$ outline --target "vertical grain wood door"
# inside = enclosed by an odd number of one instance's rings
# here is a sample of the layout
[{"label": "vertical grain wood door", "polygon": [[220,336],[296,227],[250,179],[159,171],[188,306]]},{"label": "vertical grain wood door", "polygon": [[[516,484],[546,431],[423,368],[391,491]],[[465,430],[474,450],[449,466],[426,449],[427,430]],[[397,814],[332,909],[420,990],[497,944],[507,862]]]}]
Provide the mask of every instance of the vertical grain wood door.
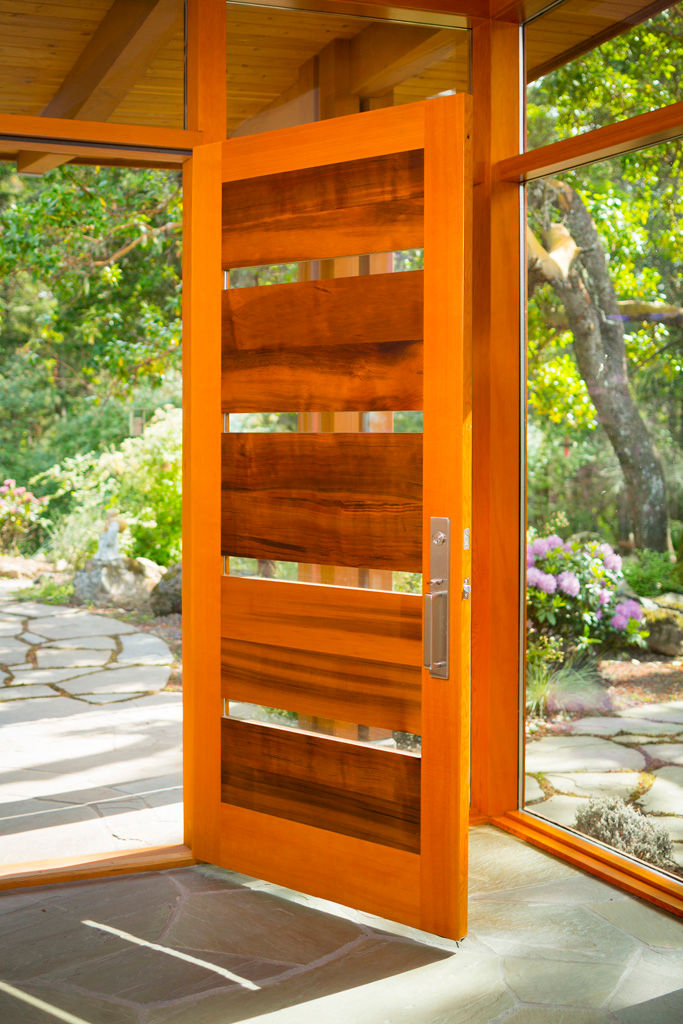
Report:
[{"label": "vertical grain wood door", "polygon": [[[470,604],[462,590],[470,575],[470,156],[469,97],[457,95],[199,147],[186,171],[186,579],[185,735],[186,829],[195,857],[450,937],[466,933],[469,730]],[[450,677],[437,679],[423,666],[423,594],[392,591],[392,581],[421,578],[425,594],[429,589],[433,516],[450,518]],[[424,250],[424,269],[297,281],[266,286],[229,287],[231,271],[360,256],[408,251]],[[301,429],[302,415],[422,411],[422,432]],[[224,430],[233,414],[296,413],[300,430]],[[354,586],[303,582],[295,566],[351,567]],[[248,558],[257,566],[289,566],[290,580],[232,574]],[[281,709],[275,721],[244,713],[244,709]]]}]

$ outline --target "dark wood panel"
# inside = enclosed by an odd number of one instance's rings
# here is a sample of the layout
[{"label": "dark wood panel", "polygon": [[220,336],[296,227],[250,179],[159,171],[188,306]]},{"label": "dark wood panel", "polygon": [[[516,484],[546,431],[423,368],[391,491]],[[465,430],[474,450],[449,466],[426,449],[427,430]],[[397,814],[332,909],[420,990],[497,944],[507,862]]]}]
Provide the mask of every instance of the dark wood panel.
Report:
[{"label": "dark wood panel", "polygon": [[254,287],[229,289],[223,293],[223,358],[235,350],[290,349],[339,345],[421,340],[423,333],[423,271],[410,271]]},{"label": "dark wood panel", "polygon": [[419,852],[420,810],[420,760],[418,756],[283,728],[223,718],[222,724],[222,801],[227,803],[413,852]]},{"label": "dark wood panel", "polygon": [[369,159],[333,164],[230,182],[223,184],[223,268],[267,265],[275,263],[422,247],[423,241],[423,151],[409,151]]},{"label": "dark wood panel", "polygon": [[421,572],[422,437],[418,434],[223,434],[222,485],[222,553],[249,557]]},{"label": "dark wood panel", "polygon": [[266,636],[269,643],[282,647],[357,658],[369,661],[389,662],[413,667],[422,665],[422,599],[419,595],[251,578],[223,577],[222,582],[221,611],[221,634],[222,638],[261,643]]},{"label": "dark wood panel", "polygon": [[421,409],[422,405],[422,271],[337,279],[225,291],[223,297],[223,354],[222,407],[224,412],[285,410],[317,411]]},{"label": "dark wood panel", "polygon": [[287,709],[303,714],[420,734],[421,667],[417,664],[410,666],[318,652],[226,639],[222,639],[222,696],[227,699]]}]

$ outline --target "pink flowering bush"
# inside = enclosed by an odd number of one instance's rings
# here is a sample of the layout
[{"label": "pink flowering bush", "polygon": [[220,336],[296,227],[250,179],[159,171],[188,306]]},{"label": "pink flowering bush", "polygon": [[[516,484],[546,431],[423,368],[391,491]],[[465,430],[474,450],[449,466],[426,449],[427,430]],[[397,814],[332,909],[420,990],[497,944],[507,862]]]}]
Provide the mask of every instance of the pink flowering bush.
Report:
[{"label": "pink flowering bush", "polygon": [[17,486],[15,479],[6,479],[0,487],[0,550],[4,552],[16,552],[20,544],[33,531],[44,511],[44,506],[47,499],[37,497],[23,486]]},{"label": "pink flowering bush", "polygon": [[528,544],[526,554],[527,578],[527,617],[531,635],[556,636],[566,648],[584,649],[593,644],[626,644],[644,646],[647,633],[644,628],[642,607],[636,600],[619,600],[616,589],[623,578],[621,557],[607,544],[596,541],[565,541],[555,533],[547,537],[538,537]]}]

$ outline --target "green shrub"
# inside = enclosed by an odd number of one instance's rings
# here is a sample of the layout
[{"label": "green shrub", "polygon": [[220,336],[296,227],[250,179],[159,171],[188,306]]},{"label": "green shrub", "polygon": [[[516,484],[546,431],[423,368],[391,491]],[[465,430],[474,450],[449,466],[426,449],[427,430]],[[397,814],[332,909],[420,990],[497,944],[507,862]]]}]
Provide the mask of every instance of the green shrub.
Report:
[{"label": "green shrub", "polygon": [[155,413],[141,436],[127,438],[117,449],[99,454],[91,453],[68,458],[35,480],[53,492],[49,497],[49,507],[53,521],[45,551],[53,559],[63,558],[76,567],[93,555],[108,512],[115,511],[128,527],[120,536],[121,552],[136,557],[146,557],[167,566],[180,560],[182,544],[182,415],[179,409],[167,405]]},{"label": "green shrub", "polygon": [[0,550],[14,553],[18,552],[20,548],[34,532],[45,510],[45,500],[37,497],[25,487],[17,485],[15,479],[6,479],[0,487]]},{"label": "green shrub", "polygon": [[658,552],[647,549],[637,551],[634,558],[625,562],[623,568],[625,578],[634,591],[641,596],[652,597],[671,591],[681,591],[682,587],[682,581],[677,571],[677,565],[671,562],[671,558],[667,552]]},{"label": "green shrub", "polygon": [[42,603],[61,605],[68,604],[74,593],[73,584],[69,582],[58,582],[51,579],[47,579],[31,587],[16,592],[17,599],[38,601]]},{"label": "green shrub", "polygon": [[672,841],[667,833],[631,805],[627,804],[620,798],[590,798],[585,807],[578,810],[575,819],[575,828],[583,834],[596,839],[614,848],[653,865],[665,868],[672,868]]},{"label": "green shrub", "polygon": [[618,600],[617,588],[622,579],[622,559],[609,545],[592,539],[563,541],[560,536],[553,534],[547,537],[537,537],[528,544],[526,553],[527,617],[531,633],[560,638],[566,650],[584,650],[591,645],[633,645],[644,646],[647,633],[643,626],[643,610],[636,600]]}]

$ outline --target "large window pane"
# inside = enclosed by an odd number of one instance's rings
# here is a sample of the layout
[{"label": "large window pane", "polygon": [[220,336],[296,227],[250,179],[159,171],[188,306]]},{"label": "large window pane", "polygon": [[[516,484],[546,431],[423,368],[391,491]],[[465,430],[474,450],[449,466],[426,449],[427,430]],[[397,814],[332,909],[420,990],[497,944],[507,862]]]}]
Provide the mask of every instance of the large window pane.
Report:
[{"label": "large window pane", "polygon": [[[525,30],[527,81],[528,148],[536,147],[680,101],[683,97],[683,5],[679,2],[641,24],[629,27],[629,18],[636,18],[643,4],[621,4],[616,15],[614,6],[577,0],[566,0],[528,24]],[[616,29],[620,33],[611,38]]]},{"label": "large window pane", "polygon": [[528,341],[527,606],[525,804],[531,811],[676,874],[683,874],[683,306],[681,288],[683,143],[678,140],[528,185]]},{"label": "large window pane", "polygon": [[428,98],[442,93],[470,91],[469,31],[461,29],[384,22],[351,16],[227,3],[227,98],[229,135],[245,135]]}]

